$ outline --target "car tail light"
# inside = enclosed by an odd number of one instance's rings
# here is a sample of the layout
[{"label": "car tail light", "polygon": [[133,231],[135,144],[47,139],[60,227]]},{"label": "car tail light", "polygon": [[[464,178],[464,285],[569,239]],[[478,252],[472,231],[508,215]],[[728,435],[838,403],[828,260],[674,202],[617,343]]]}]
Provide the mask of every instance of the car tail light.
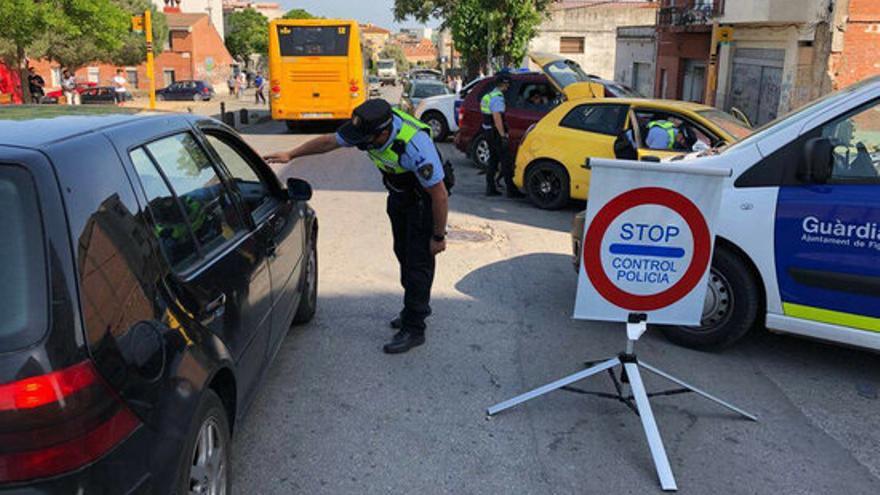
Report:
[{"label": "car tail light", "polygon": [[53,476],[79,468],[99,458],[130,435],[141,423],[100,377],[90,361],[85,361],[65,369],[0,385],[0,483],[22,481]]},{"label": "car tail light", "polygon": [[203,93],[208,94],[210,92],[209,88],[205,87],[202,90]]},{"label": "car tail light", "polygon": [[464,122],[465,108],[463,103],[459,108],[458,115],[458,119],[459,125]]}]

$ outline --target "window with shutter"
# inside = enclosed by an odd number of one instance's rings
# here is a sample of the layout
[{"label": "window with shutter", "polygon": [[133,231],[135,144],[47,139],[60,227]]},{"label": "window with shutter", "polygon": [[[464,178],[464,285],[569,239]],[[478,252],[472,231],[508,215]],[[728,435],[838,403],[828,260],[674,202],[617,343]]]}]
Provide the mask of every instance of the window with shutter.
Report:
[{"label": "window with shutter", "polygon": [[584,53],[584,37],[560,37],[560,53]]}]

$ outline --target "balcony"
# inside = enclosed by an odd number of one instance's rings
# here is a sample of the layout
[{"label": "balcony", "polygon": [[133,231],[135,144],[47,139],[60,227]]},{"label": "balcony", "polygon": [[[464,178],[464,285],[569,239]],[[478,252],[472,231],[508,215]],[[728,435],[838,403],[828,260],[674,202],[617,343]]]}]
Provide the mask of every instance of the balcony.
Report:
[{"label": "balcony", "polygon": [[709,26],[716,17],[724,14],[724,0],[665,0],[658,10],[657,24],[661,27],[686,30],[692,27]]}]

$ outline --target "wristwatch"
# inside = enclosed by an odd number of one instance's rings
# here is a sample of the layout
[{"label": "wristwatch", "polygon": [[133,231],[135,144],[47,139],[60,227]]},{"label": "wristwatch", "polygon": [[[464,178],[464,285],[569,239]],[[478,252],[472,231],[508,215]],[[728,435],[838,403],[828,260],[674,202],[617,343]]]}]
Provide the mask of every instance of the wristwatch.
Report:
[{"label": "wristwatch", "polygon": [[443,235],[432,234],[432,239],[436,242],[441,242],[445,241],[445,234]]}]

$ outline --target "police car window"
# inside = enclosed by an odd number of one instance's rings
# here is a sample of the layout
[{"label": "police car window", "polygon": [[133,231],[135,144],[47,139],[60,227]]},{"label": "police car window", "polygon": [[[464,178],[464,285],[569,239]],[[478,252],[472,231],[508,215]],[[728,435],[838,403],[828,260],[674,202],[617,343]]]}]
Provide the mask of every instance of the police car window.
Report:
[{"label": "police car window", "polygon": [[228,170],[238,192],[256,221],[265,212],[260,209],[265,205],[270,204],[272,198],[268,188],[245,157],[232,146],[219,137],[212,135],[206,135],[207,140]]},{"label": "police car window", "polygon": [[626,118],[628,110],[627,105],[580,105],[571,110],[560,122],[560,126],[584,131],[616,136],[622,128]]},{"label": "police car window", "polygon": [[190,133],[182,133],[150,143],[146,147],[167,180],[168,184],[174,191],[199,244],[205,252],[215,249],[245,229],[228,193],[213,167],[207,155]]},{"label": "police car window", "polygon": [[875,183],[880,177],[880,102],[875,102],[867,108],[826,125],[822,129],[822,136],[831,138],[835,163],[832,175],[833,178],[849,180],[864,180]]},{"label": "police car window", "polygon": [[149,157],[143,149],[138,148],[129,153],[148,203],[147,207],[152,217],[154,233],[159,241],[160,247],[167,260],[175,271],[184,271],[198,260],[198,253],[192,233],[180,207],[167,184]]}]

